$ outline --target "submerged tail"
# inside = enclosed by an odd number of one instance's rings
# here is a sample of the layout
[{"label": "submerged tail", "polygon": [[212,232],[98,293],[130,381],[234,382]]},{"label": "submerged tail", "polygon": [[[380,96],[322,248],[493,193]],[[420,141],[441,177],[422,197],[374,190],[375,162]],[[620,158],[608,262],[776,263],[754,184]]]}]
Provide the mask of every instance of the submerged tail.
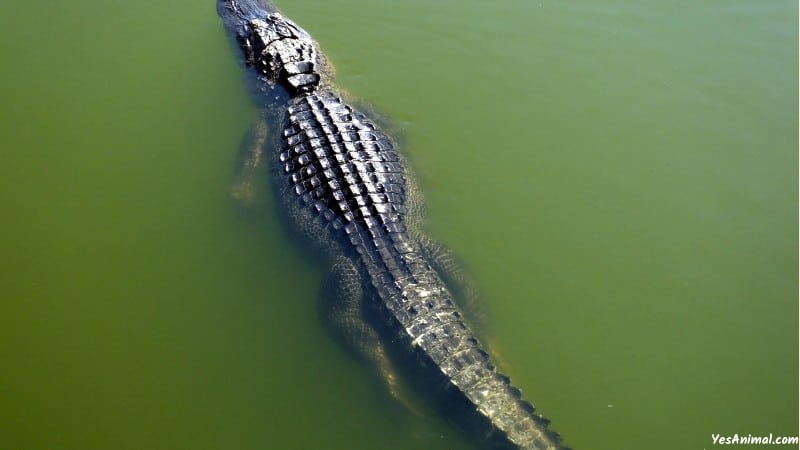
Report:
[{"label": "submerged tail", "polygon": [[445,377],[445,408],[450,411],[456,423],[475,439],[483,442],[487,448],[496,449],[553,450],[568,450],[562,445],[560,435],[547,428],[549,420],[536,413],[533,405],[522,398],[520,390],[512,385],[509,378],[496,370],[488,355],[461,319],[460,314],[447,309],[448,301],[428,303],[434,305],[438,303],[445,307],[434,307],[425,312],[425,326],[416,327],[421,332],[413,341],[422,357],[430,360],[431,365]]}]

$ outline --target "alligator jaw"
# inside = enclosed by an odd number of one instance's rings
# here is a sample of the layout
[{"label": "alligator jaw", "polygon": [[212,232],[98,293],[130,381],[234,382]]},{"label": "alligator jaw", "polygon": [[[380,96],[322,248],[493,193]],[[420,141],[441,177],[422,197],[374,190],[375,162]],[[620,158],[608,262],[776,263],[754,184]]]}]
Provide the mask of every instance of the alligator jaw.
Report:
[{"label": "alligator jaw", "polygon": [[277,8],[268,0],[217,0],[217,12],[223,19],[228,27],[229,25],[229,20],[237,20],[245,22],[257,18],[263,18],[270,14],[279,12]]},{"label": "alligator jaw", "polygon": [[232,36],[238,40],[246,37],[248,25],[252,20],[264,19],[273,14],[279,14],[278,10],[272,3],[267,0],[217,0],[217,10],[218,14],[222,19],[226,29]]}]

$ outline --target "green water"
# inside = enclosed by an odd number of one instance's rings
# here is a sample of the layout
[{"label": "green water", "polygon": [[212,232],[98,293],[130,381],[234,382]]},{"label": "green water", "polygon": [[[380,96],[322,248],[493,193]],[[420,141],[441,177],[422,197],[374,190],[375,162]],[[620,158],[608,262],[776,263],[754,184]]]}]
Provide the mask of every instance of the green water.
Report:
[{"label": "green water", "polygon": [[[429,208],[431,233],[458,251],[476,277],[492,316],[489,328],[505,368],[575,449],[711,449],[711,434],[798,434],[798,60],[797,3],[788,1],[476,1],[284,0],[278,6],[317,37],[337,69],[338,84],[394,122],[421,179]],[[366,371],[338,348],[321,327],[314,302],[321,275],[285,240],[267,194],[253,211],[240,212],[228,197],[236,152],[254,111],[211,0],[4,2],[0,5],[0,94],[0,449],[467,449],[460,437],[437,419],[412,417],[385,397]]]}]

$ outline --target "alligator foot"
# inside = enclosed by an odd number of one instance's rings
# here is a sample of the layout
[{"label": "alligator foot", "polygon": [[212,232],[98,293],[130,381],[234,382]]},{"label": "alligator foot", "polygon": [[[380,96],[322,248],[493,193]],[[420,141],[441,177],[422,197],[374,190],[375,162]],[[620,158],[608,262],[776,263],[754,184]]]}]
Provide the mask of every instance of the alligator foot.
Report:
[{"label": "alligator foot", "polygon": [[336,260],[327,279],[322,286],[320,294],[321,309],[324,322],[340,343],[358,359],[368,364],[376,373],[391,397],[416,416],[428,417],[411,399],[412,395],[399,380],[398,375],[377,331],[365,320],[364,299],[361,275],[353,260],[342,257]]},{"label": "alligator foot", "polygon": [[252,207],[256,200],[255,192],[259,171],[263,164],[263,155],[268,136],[268,126],[261,113],[258,118],[252,123],[249,131],[242,145],[237,157],[238,162],[231,191],[231,197],[241,206],[247,208]]}]

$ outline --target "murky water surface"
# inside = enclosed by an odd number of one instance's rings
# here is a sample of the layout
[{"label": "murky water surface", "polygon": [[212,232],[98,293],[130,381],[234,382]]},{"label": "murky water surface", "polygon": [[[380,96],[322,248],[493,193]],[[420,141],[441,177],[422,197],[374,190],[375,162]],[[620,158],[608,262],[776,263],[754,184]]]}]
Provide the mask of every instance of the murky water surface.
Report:
[{"label": "murky water surface", "polygon": [[[420,175],[429,207],[431,233],[454,248],[473,272],[491,311],[490,331],[505,368],[575,449],[710,449],[712,433],[796,434],[798,390],[797,3],[788,1],[622,1],[443,0],[439,1],[284,0],[278,6],[317,37],[337,69],[339,85],[390,121]],[[211,0],[4,2],[0,6],[1,53],[0,166],[0,449],[467,449],[460,437],[437,419],[411,416],[384,396],[366,371],[335,345],[320,325],[314,298],[322,275],[286,242],[267,194],[254,211],[238,211],[228,196],[236,151],[254,112]]]}]

